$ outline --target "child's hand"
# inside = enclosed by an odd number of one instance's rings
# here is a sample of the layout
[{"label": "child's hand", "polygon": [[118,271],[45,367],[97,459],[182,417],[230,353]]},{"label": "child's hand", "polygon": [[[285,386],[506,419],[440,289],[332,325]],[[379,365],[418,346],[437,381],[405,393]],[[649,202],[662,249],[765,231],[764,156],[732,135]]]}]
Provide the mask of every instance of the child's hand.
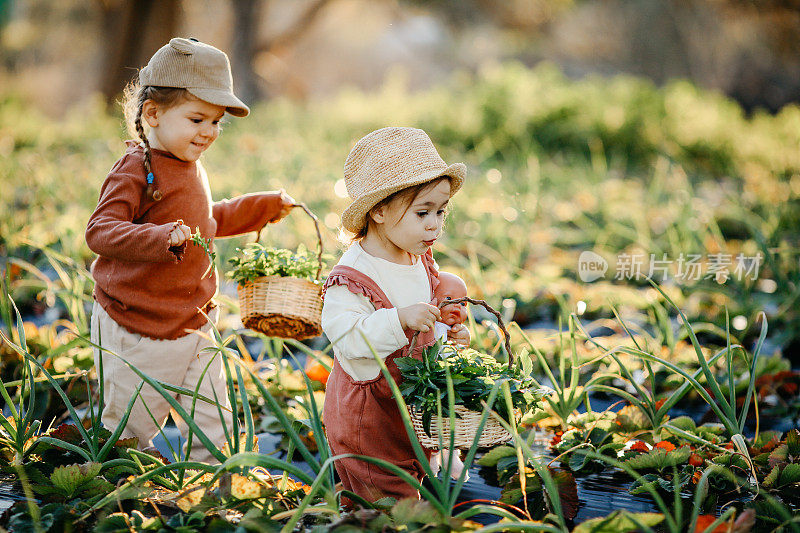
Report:
[{"label": "child's hand", "polygon": [[470,331],[465,325],[461,324],[456,324],[447,332],[448,340],[452,341],[465,346],[469,346],[471,338]]},{"label": "child's hand", "polygon": [[295,200],[284,191],[280,190],[281,209],[278,215],[274,220],[277,221],[282,219],[286,217],[291,211],[296,204]]},{"label": "child's hand", "polygon": [[187,226],[182,223],[182,221],[177,221],[180,223],[169,233],[169,242],[170,246],[180,246],[186,241],[191,238],[191,229]]},{"label": "child's hand", "polygon": [[433,329],[435,321],[440,318],[440,310],[434,305],[428,304],[420,302],[421,303],[398,309],[398,315],[403,329],[410,329],[422,332],[427,332]]}]

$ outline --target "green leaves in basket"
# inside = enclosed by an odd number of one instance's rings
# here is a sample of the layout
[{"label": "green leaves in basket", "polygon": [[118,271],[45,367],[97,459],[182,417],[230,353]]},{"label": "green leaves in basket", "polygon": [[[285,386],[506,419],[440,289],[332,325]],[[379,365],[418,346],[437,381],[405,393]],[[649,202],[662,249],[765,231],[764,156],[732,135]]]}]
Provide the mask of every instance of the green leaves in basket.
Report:
[{"label": "green leaves in basket", "polygon": [[[317,270],[319,266],[316,253],[308,250],[302,243],[296,251],[266,247],[259,243],[249,243],[243,248],[237,248],[238,256],[228,260],[234,268],[226,275],[240,284],[265,276],[293,277],[315,282]],[[321,268],[325,268],[324,261]]]},{"label": "green leaves in basket", "polygon": [[[497,361],[494,357],[466,347],[440,340],[422,351],[422,360],[407,357],[394,359],[403,377],[401,392],[408,406],[421,414],[424,428],[429,437],[431,420],[437,411],[437,398],[442,403],[443,417],[449,417],[447,397],[447,365],[453,382],[455,404],[477,412],[482,411],[482,402],[487,400],[494,384],[500,381],[508,381],[514,409],[518,409],[524,413],[536,405],[544,395],[533,379],[528,376],[516,365],[508,366]],[[501,416],[510,421],[505,404],[499,401],[495,407]]]}]

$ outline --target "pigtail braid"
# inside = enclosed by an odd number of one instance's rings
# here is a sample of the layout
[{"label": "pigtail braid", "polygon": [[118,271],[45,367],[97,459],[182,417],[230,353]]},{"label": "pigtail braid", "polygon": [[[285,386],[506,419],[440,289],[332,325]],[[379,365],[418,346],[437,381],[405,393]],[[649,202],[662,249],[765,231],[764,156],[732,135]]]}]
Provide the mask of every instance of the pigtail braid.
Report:
[{"label": "pigtail braid", "polygon": [[137,136],[144,145],[144,166],[147,173],[151,172],[151,153],[149,144],[143,127],[142,118],[143,104],[145,99],[144,96],[144,89],[140,93],[139,101],[137,103],[137,108],[134,123]]},{"label": "pigtail braid", "polygon": [[157,202],[163,198],[163,193],[155,187],[152,165],[152,150],[145,132],[142,119],[144,102],[151,99],[155,104],[166,109],[181,102],[188,94],[186,90],[182,88],[147,86],[140,85],[138,80],[134,80],[125,87],[123,105],[129,134],[139,139],[144,147],[144,160],[143,164],[147,179],[147,197]]},{"label": "pigtail braid", "polygon": [[148,98],[147,91],[148,87],[141,87],[138,98],[134,123],[137,135],[144,145],[144,167],[147,178],[147,185],[146,192],[148,197],[156,202],[162,198],[162,192],[154,188],[154,180],[152,170],[152,154],[150,145],[144,130],[142,119],[143,105]]}]

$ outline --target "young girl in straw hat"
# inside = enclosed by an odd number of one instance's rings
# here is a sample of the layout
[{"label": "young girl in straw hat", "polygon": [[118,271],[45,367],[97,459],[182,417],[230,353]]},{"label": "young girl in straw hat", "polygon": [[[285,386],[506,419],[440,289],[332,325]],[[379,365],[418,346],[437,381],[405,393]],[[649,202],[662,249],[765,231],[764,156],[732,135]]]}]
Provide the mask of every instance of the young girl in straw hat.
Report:
[{"label": "young girl in straw hat", "polygon": [[[95,281],[91,339],[155,379],[194,390],[204,373],[199,393],[228,405],[219,355],[205,368],[211,357],[208,317],[215,321],[217,310],[212,298],[218,289],[215,268],[207,276],[209,261],[200,246],[186,247],[193,227],[207,240],[254,231],[287,215],[294,201],[282,192],[257,193],[213,203],[206,174],[198,159],[220,134],[220,122],[225,112],[242,117],[250,111],[234,94],[228,57],[220,50],[195,40],[175,38],[157,51],[126,92],[129,127],[140,142],[129,141],[124,155],[115,164],[101,187],[99,202],[87,225],[86,242],[98,256],[91,269]],[[126,409],[141,379],[112,353],[95,350],[95,363],[102,363],[105,400],[101,421],[113,431],[123,420]],[[169,415],[170,405],[157,391],[145,385],[134,406],[121,437],[138,437],[140,447],[147,447]],[[212,445],[220,445],[226,432],[216,407],[199,400],[194,408],[194,419]],[[195,444],[192,459],[206,461],[213,459],[204,446]],[[179,396],[180,403],[191,413],[192,396]],[[202,329],[206,336],[191,332]]]},{"label": "young girl in straw hat", "polygon": [[[389,461],[421,481],[424,472],[414,453],[390,388],[373,356],[373,351],[384,360],[394,380],[399,383],[401,374],[393,359],[410,355],[419,359],[422,349],[434,343],[434,324],[441,316],[433,296],[438,284],[438,271],[430,249],[440,236],[448,201],[461,188],[467,168],[461,163],[448,165],[441,159],[428,136],[420,129],[392,127],[371,132],[356,143],[345,161],[344,174],[347,191],[353,201],[342,215],[343,228],[355,234],[354,242],[328,276],[325,287],[321,326],[332,343],[335,356],[333,369],[327,385],[323,415],[329,444],[334,455],[350,453],[375,457]],[[396,498],[419,497],[418,491],[393,474],[370,463],[351,458],[337,460],[336,467],[344,488],[370,500],[388,496]],[[461,324],[448,331],[449,338],[465,344],[469,342],[468,330]],[[413,354],[408,354],[409,341],[415,332],[420,332]]]}]

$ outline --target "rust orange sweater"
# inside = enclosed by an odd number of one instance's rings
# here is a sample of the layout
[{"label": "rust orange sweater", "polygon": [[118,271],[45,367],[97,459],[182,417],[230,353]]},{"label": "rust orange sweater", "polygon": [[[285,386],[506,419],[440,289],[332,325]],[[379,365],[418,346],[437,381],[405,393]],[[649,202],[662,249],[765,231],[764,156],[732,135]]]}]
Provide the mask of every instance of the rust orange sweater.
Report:
[{"label": "rust orange sweater", "polygon": [[129,331],[157,339],[176,339],[203,325],[207,320],[197,310],[213,307],[211,301],[217,290],[216,270],[201,279],[209,264],[206,254],[199,246],[188,243],[180,247],[169,247],[169,234],[179,218],[194,231],[198,228],[204,238],[225,237],[259,230],[264,224],[275,221],[281,210],[280,192],[253,193],[218,202],[212,202],[207,176],[201,165],[177,159],[168,152],[152,150],[152,166],[158,188],[164,195],[158,203],[147,198],[142,146],[129,141],[126,153],[116,162],[102,186],[97,207],[89,220],[85,236],[88,245],[98,256],[90,268],[95,282],[94,297],[115,321]]}]

